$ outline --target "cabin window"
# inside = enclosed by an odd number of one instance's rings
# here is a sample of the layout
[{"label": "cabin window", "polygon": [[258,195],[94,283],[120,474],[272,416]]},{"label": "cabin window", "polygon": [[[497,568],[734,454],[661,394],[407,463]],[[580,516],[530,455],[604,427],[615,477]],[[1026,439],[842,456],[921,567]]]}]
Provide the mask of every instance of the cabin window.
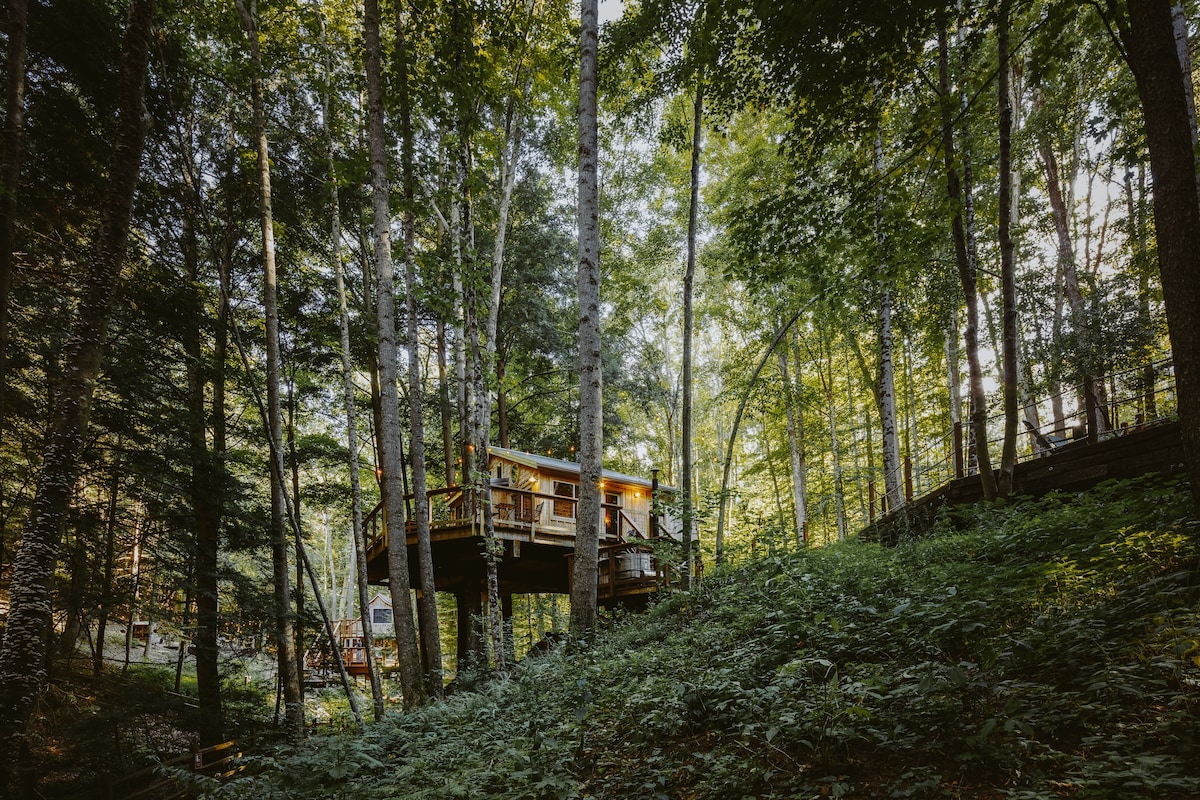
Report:
[{"label": "cabin window", "polygon": [[604,496],[604,503],[609,505],[620,506],[622,499],[622,492],[605,491]]},{"label": "cabin window", "polygon": [[372,623],[384,625],[392,624],[392,610],[388,608],[373,608],[371,612]]},{"label": "cabin window", "polygon": [[554,481],[553,492],[557,498],[570,498],[568,499],[555,499],[553,503],[552,516],[557,518],[574,520],[576,516],[574,497],[576,497],[577,488],[575,484],[564,481]]}]

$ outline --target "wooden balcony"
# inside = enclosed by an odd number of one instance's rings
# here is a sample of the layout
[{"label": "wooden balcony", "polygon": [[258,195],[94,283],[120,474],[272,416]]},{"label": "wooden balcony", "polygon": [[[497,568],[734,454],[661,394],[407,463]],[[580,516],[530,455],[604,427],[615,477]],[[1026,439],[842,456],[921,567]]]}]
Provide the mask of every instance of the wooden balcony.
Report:
[{"label": "wooden balcony", "polygon": [[[483,547],[483,515],[490,512],[496,540],[504,547],[498,563],[501,596],[534,593],[569,593],[576,535],[577,500],[573,497],[510,486],[501,480],[490,487],[490,502],[486,511],[476,487],[450,487],[428,491],[431,545],[433,550],[436,589],[451,592],[475,591],[481,586],[484,572]],[[632,510],[618,503],[603,503],[597,582],[601,605],[642,604],[666,578],[654,559],[649,537],[649,513]],[[380,506],[375,508],[365,520],[369,582],[387,582],[389,538]],[[411,494],[406,500],[408,524],[405,540],[409,550],[410,580],[418,586],[415,526]]]}]

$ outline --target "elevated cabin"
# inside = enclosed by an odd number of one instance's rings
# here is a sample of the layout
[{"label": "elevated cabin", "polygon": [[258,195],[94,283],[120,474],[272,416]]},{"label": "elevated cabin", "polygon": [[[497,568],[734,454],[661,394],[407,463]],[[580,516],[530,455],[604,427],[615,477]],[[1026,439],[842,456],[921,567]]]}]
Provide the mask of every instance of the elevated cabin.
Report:
[{"label": "elevated cabin", "polygon": [[[489,451],[490,481],[488,504],[480,502],[478,487],[455,486],[428,491],[436,589],[455,594],[461,620],[479,614],[484,591],[483,510],[489,506],[496,539],[504,546],[498,562],[499,589],[508,615],[513,594],[570,593],[577,522],[580,469],[578,463],[494,446]],[[674,493],[648,479],[607,470],[603,471],[598,598],[601,605],[642,605],[665,577],[654,558],[650,541],[661,536],[678,537],[679,523],[652,513],[652,493]],[[379,507],[367,519],[368,579],[373,583],[387,583],[387,550],[389,542]],[[407,536],[412,585],[418,586],[415,525],[409,522]]]}]

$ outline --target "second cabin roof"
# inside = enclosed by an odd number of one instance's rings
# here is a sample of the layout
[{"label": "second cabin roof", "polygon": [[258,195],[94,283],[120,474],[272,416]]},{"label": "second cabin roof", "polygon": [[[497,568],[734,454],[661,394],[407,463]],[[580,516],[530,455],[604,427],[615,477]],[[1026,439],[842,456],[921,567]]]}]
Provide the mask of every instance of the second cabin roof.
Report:
[{"label": "second cabin roof", "polygon": [[[576,475],[580,474],[580,465],[576,462],[524,452],[497,446],[489,446],[489,454],[537,470],[550,470],[569,473]],[[649,488],[653,485],[651,480],[610,470],[604,468],[602,475],[603,479],[625,484]],[[673,491],[672,487],[660,483],[659,490]]]}]

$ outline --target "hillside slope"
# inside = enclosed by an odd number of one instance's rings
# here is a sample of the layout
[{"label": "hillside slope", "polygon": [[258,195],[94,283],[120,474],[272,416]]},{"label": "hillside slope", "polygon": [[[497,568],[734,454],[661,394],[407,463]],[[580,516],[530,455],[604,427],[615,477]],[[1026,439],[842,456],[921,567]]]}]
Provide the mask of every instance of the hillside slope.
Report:
[{"label": "hillside slope", "polygon": [[857,542],[754,563],[708,577],[697,592],[670,596],[647,615],[622,618],[589,646],[526,660],[511,679],[375,725],[365,737],[332,736],[313,739],[300,751],[255,760],[253,775],[218,790],[221,796],[421,798],[788,798],[833,797],[1200,798],[1200,532],[1180,485],[1155,479],[1100,487],[1088,494],[970,510],[966,533],[944,523],[927,538],[889,549]]}]

